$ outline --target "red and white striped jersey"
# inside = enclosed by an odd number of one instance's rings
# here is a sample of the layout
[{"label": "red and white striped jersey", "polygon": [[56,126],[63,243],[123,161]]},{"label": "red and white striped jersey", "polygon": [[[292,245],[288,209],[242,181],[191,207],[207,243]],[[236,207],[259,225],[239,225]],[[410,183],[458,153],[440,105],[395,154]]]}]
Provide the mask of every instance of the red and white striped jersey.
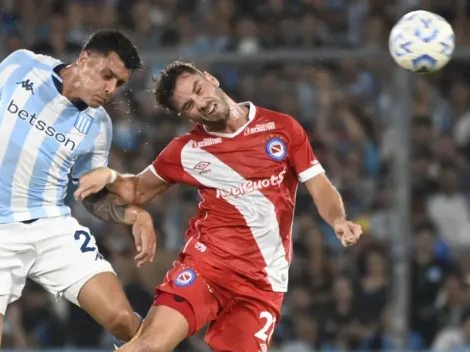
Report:
[{"label": "red and white striped jersey", "polygon": [[292,255],[292,227],[296,194],[299,181],[303,182],[325,171],[314,156],[305,131],[296,120],[287,115],[257,107],[250,103],[243,103],[249,106],[249,121],[237,131],[229,134],[208,132],[201,124],[196,126],[188,133],[175,139],[163,150],[149,168],[156,176],[169,183],[182,183],[198,187],[201,198],[198,215],[190,221],[186,236],[186,245],[180,254],[184,257],[190,256],[220,270],[226,270],[248,280],[261,289],[278,292],[286,292],[288,284],[288,271]]}]

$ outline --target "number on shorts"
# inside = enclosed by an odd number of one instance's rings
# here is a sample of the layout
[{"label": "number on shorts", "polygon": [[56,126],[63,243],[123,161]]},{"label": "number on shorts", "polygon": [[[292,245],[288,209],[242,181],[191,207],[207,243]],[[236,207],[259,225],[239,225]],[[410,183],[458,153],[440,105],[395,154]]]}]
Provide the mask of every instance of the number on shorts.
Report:
[{"label": "number on shorts", "polygon": [[[266,311],[262,311],[264,312],[261,312],[259,318],[262,319],[266,319],[266,323],[263,328],[256,333],[255,336],[264,342],[269,342],[274,331],[274,327],[276,323],[276,318],[274,318],[272,314]],[[271,330],[268,335],[267,333],[270,328],[271,328]]]},{"label": "number on shorts", "polygon": [[85,239],[82,244],[80,248],[80,249],[82,253],[95,251],[96,249],[96,247],[90,246],[89,245],[91,239],[91,235],[88,232],[81,230],[77,231],[76,231],[74,236],[75,240],[79,240],[82,237],[86,238]]}]

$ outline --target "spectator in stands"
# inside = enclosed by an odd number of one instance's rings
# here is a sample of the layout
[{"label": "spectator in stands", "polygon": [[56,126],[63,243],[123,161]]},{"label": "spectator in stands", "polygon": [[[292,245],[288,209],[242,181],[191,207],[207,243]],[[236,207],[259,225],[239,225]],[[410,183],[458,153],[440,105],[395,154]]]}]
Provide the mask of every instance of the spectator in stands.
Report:
[{"label": "spectator in stands", "polygon": [[439,294],[443,287],[446,278],[450,271],[450,266],[445,260],[441,259],[435,254],[435,250],[437,237],[436,230],[431,223],[423,223],[414,228],[415,251],[412,257],[411,278],[410,277],[411,289],[411,300],[410,304],[412,308],[410,312],[411,326],[412,330],[420,334],[426,347],[430,345],[439,328],[439,313],[437,305],[437,299]]}]

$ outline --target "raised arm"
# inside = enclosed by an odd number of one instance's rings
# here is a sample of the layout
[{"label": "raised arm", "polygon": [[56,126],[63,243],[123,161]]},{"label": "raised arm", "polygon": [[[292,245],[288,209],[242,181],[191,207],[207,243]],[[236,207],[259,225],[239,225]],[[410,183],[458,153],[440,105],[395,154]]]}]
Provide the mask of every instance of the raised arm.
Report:
[{"label": "raised arm", "polygon": [[304,183],[312,198],[317,208],[320,215],[329,225],[333,227],[338,238],[344,246],[355,244],[362,234],[362,230],[360,226],[351,222],[346,219],[346,214],[342,199],[339,193],[326,176],[323,168],[315,156],[313,152],[306,133],[296,120],[292,120],[291,130],[287,130],[291,138],[289,160],[290,164],[297,174],[300,181]]},{"label": "raised arm", "polygon": [[74,195],[76,199],[82,200],[91,194],[97,193],[105,187],[112,193],[117,194],[125,204],[131,204],[142,205],[166,191],[172,184],[181,182],[184,177],[180,159],[182,143],[180,139],[174,139],[144,171],[137,175],[121,175],[111,169],[104,167],[98,168],[81,176],[79,180],[80,185]]},{"label": "raised arm", "polygon": [[[77,200],[82,200],[105,189],[111,194],[117,195],[118,205],[127,204],[142,205],[147,203],[158,195],[164,193],[171,185],[163,180],[154,173],[151,167],[147,168],[141,173],[137,175],[122,175],[111,169],[102,167],[93,170],[81,176],[79,180],[79,186],[75,192],[74,195]],[[102,195],[99,199],[100,203],[109,202],[111,195],[104,198]],[[123,222],[123,219],[110,218],[119,222]],[[92,198],[95,203],[98,199]],[[115,209],[108,208],[110,211]],[[110,213],[105,216],[111,216]]]},{"label": "raised arm", "polygon": [[157,196],[165,192],[171,185],[163,180],[155,174],[152,167],[149,167],[136,176],[132,175],[121,175],[117,174],[114,182],[107,185],[107,187],[111,192],[119,195],[125,203],[130,204],[142,205],[145,204]]}]

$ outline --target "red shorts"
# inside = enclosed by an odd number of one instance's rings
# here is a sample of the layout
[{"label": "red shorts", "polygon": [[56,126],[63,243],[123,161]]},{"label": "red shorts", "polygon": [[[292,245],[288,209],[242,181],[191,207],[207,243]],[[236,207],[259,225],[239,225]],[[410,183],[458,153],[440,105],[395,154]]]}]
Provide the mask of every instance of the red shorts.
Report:
[{"label": "red shorts", "polygon": [[[267,350],[274,329],[280,319],[280,311],[284,293],[262,291],[247,283],[238,285],[236,293],[205,279],[203,271],[193,265],[189,266],[180,262],[176,262],[173,269],[169,270],[163,284],[155,289],[156,298],[153,305],[163,305],[168,306],[180,312],[187,319],[189,326],[189,337],[208,323],[210,323],[205,339],[206,342],[213,351],[255,352]],[[226,275],[224,280],[231,280],[231,275]]]}]

